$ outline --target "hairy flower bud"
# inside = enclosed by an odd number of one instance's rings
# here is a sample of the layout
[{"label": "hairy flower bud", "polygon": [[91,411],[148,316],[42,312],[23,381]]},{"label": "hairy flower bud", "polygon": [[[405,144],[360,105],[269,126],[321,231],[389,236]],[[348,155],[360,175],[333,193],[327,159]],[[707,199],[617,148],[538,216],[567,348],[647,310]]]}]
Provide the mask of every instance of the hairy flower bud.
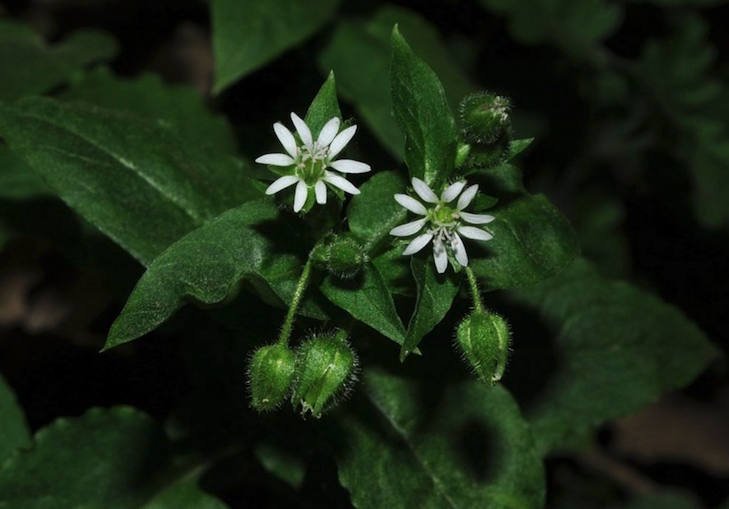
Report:
[{"label": "hairy flower bud", "polygon": [[357,366],[357,357],[347,340],[346,332],[340,331],[334,334],[314,337],[304,342],[297,351],[297,377],[292,398],[293,406],[301,405],[303,414],[308,411],[315,417],[319,418],[324,411],[334,406],[339,401],[346,396],[354,380]]},{"label": "hairy flower bud", "polygon": [[249,366],[248,375],[251,398],[251,405],[256,411],[263,412],[273,410],[279,406],[288,395],[295,375],[296,361],[295,354],[285,345],[275,344],[261,347],[252,355]]},{"label": "hairy flower bud", "polygon": [[328,241],[316,247],[312,254],[312,259],[319,265],[335,276],[342,279],[350,279],[357,275],[361,270],[367,259],[366,254],[358,242],[350,237],[342,235],[332,235]]},{"label": "hairy flower bud", "polygon": [[460,104],[460,114],[464,138],[467,143],[474,145],[491,145],[509,131],[511,123],[510,114],[511,105],[509,99],[504,97],[485,92],[478,92],[465,97]]},{"label": "hairy flower bud", "polygon": [[456,340],[464,358],[470,365],[480,380],[489,385],[493,385],[502,378],[508,359],[510,340],[510,332],[508,324],[505,319],[494,313],[476,311],[464,319],[458,326],[456,330]]}]

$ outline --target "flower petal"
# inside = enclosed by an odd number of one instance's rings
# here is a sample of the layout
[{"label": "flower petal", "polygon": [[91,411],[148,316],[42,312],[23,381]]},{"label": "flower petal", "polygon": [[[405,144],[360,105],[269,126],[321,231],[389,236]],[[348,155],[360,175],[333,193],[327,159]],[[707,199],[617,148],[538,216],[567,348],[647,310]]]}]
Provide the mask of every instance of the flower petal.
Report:
[{"label": "flower petal", "polygon": [[338,188],[347,193],[354,195],[360,194],[360,191],[351,183],[344,178],[333,173],[325,170],[325,174],[323,180]]},{"label": "flower petal", "polygon": [[371,171],[371,168],[368,164],[353,160],[346,159],[330,162],[330,166],[336,170],[342,173],[356,174],[365,173]]},{"label": "flower petal", "polygon": [[288,155],[284,154],[266,154],[257,158],[255,161],[257,163],[275,166],[290,166],[295,164],[295,160]]},{"label": "flower petal", "polygon": [[484,214],[476,214],[464,212],[459,212],[459,216],[466,222],[472,224],[486,224],[491,222],[496,218],[490,215]]},{"label": "flower petal", "polygon": [[394,197],[397,202],[403,207],[408,210],[416,214],[421,215],[427,215],[427,210],[424,205],[419,202],[413,198],[407,195],[403,194],[395,194]]},{"label": "flower petal", "polygon": [[459,264],[465,268],[468,264],[468,258],[465,247],[462,240],[458,235],[459,234],[454,233],[451,242],[451,246],[455,257]]},{"label": "flower petal", "polygon": [[433,238],[433,233],[429,232],[419,236],[412,240],[403,252],[403,256],[408,256],[416,253],[423,249]]},{"label": "flower petal", "polygon": [[423,218],[418,220],[403,224],[394,228],[390,231],[390,235],[397,236],[403,236],[403,237],[412,235],[420,231],[425,224],[428,218]]},{"label": "flower petal", "polygon": [[323,180],[316,181],[315,187],[316,201],[321,205],[326,204],[327,200],[327,192],[326,185]]},{"label": "flower petal", "polygon": [[349,127],[338,134],[331,143],[329,147],[329,158],[332,159],[338,155],[350,141],[353,137],[356,131],[357,127],[356,125]]},{"label": "flower petal", "polygon": [[440,240],[434,242],[433,251],[434,260],[437,272],[440,274],[444,273],[446,271],[448,263],[448,258],[444,243]]},{"label": "flower petal", "polygon": [[466,185],[466,181],[459,181],[448,186],[443,192],[441,196],[441,201],[448,203],[454,200],[461,192]]},{"label": "flower petal", "polygon": [[340,119],[337,117],[332,117],[324,126],[320,132],[318,137],[317,142],[320,147],[324,147],[329,146],[338,133],[340,125]]},{"label": "flower petal", "polygon": [[296,159],[298,152],[298,148],[295,139],[293,135],[284,125],[279,122],[274,124],[273,128],[276,135],[279,140],[286,151],[292,158]]},{"label": "flower petal", "polygon": [[294,204],[293,208],[294,212],[298,212],[302,209],[306,202],[308,194],[308,186],[305,181],[299,179],[295,192]]},{"label": "flower petal", "polygon": [[414,176],[411,181],[413,187],[417,195],[424,201],[428,203],[438,203],[438,199],[437,196],[426,183],[422,180]]},{"label": "flower petal", "polygon": [[306,124],[299,116],[292,112],[291,117],[292,121],[301,140],[306,146],[310,148],[313,144],[313,138],[311,132],[309,128]]},{"label": "flower petal", "polygon": [[493,235],[479,228],[468,226],[462,226],[457,229],[458,233],[469,239],[487,241],[492,239]]},{"label": "flower petal", "polygon": [[461,195],[458,200],[457,205],[457,210],[462,210],[468,206],[471,202],[477,193],[479,188],[478,184],[474,184],[466,189]]},{"label": "flower petal", "polygon": [[272,195],[284,189],[289,187],[300,180],[297,176],[290,175],[288,176],[283,176],[279,178],[275,181],[266,189],[265,193],[268,195]]}]

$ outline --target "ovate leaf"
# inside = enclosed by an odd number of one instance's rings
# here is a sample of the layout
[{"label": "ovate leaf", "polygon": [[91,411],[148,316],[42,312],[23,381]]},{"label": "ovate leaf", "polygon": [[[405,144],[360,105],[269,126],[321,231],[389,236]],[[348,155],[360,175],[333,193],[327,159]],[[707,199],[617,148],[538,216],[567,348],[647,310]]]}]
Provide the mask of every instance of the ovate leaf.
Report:
[{"label": "ovate leaf", "polygon": [[[514,352],[507,383],[522,384],[531,393],[526,413],[532,424],[539,450],[545,454],[565,444],[569,438],[611,419],[628,414],[654,401],[663,393],[689,384],[719,353],[698,327],[674,307],[628,284],[603,279],[588,262],[580,260],[556,277],[536,287],[510,292],[514,302],[533,310],[539,319],[532,317],[530,323],[545,328],[522,333],[517,328],[514,332]],[[533,344],[524,342],[534,337]]]},{"label": "ovate leaf", "polygon": [[0,81],[0,101],[13,101],[21,97],[46,93],[55,87],[64,84],[87,65],[98,61],[111,59],[117,51],[117,44],[110,35],[94,30],[80,30],[71,34],[63,41],[53,46],[47,46],[40,36],[24,25],[8,19],[0,19],[0,67],[3,71]]},{"label": "ovate leaf", "polygon": [[184,138],[168,125],[143,119],[134,115],[79,103],[63,103],[51,99],[35,98],[22,101],[16,105],[0,108],[0,133],[14,152],[23,157],[44,180],[46,184],[70,206],[143,263],[148,264],[168,246],[188,232],[226,210],[258,196],[240,167],[233,159]]},{"label": "ovate leaf", "polygon": [[353,505],[359,509],[379,509],[385,507],[404,509],[464,509],[479,508],[542,509],[544,496],[544,476],[543,467],[535,451],[529,428],[508,392],[501,385],[490,389],[474,381],[438,390],[376,371],[368,371],[365,376],[365,390],[371,405],[357,413],[352,412],[344,416],[342,426],[344,437],[338,457],[340,483],[350,491]]},{"label": "ovate leaf", "polygon": [[24,414],[16,400],[15,395],[3,377],[0,374],[0,464],[10,454],[20,448],[25,447],[30,443],[30,433],[26,423]]},{"label": "ovate leaf", "polygon": [[298,0],[280,0],[273,2],[269,0],[212,0],[213,45],[216,63],[215,91],[220,92],[239,79],[269,62],[290,48],[295,46],[316,32],[331,18],[339,4],[339,0],[313,0],[305,2]]},{"label": "ovate leaf", "polygon": [[404,192],[406,185],[405,179],[398,172],[381,172],[376,174],[360,187],[360,194],[352,198],[348,207],[348,220],[350,231],[372,251],[388,237],[391,229],[405,221],[407,215],[406,210],[393,199],[395,194]]},{"label": "ovate leaf", "polygon": [[332,71],[329,75],[311,104],[305,118],[305,122],[312,132],[313,136],[317,136],[326,123],[331,119],[335,117],[342,118],[337,97],[337,91],[334,73]]},{"label": "ovate leaf", "polygon": [[0,509],[56,509],[61,508],[106,509],[225,509],[225,504],[199,490],[194,483],[194,476],[188,481],[188,470],[176,471],[171,460],[169,444],[160,427],[142,412],[126,407],[119,407],[108,410],[93,409],[80,418],[70,419],[62,418],[35,434],[33,447],[13,456],[0,467]]},{"label": "ovate leaf", "polygon": [[457,136],[455,122],[450,112],[443,88],[438,78],[429,66],[415,55],[396,27],[392,34],[393,55],[390,75],[393,106],[393,113],[405,136],[405,160],[411,176],[420,178],[430,185],[437,185],[445,181],[453,170]]},{"label": "ovate leaf", "polygon": [[[280,210],[270,202],[261,200],[250,202],[227,212],[208,224],[192,232],[171,246],[152,263],[131,294],[122,312],[112,325],[105,347],[105,350],[133,340],[157,328],[187,302],[192,300],[206,304],[215,304],[224,300],[245,277],[266,283],[283,301],[290,302],[303,265],[302,258],[283,251],[281,246],[292,243],[290,238],[296,236],[295,230],[287,226]],[[317,308],[308,307],[303,311],[322,317],[322,312]]]}]

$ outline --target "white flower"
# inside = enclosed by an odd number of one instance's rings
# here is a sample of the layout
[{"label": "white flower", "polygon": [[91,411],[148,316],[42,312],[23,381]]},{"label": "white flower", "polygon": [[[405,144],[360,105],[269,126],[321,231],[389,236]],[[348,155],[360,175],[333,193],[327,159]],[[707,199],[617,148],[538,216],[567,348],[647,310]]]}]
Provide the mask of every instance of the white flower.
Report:
[{"label": "white flower", "polygon": [[295,184],[294,211],[299,212],[304,206],[307,200],[309,189],[314,188],[316,203],[325,204],[327,200],[327,184],[353,195],[359,194],[359,190],[338,173],[349,174],[367,173],[371,170],[370,166],[362,162],[346,159],[334,160],[354,136],[357,126],[350,126],[339,133],[340,121],[336,116],[329,120],[323,127],[316,140],[314,140],[311,131],[304,121],[293,112],[291,118],[299,138],[298,142],[289,129],[279,122],[273,125],[275,133],[287,153],[266,154],[257,158],[255,162],[272,166],[291,167],[292,173],[279,178],[267,188],[266,194],[272,195]]},{"label": "white flower", "polygon": [[[468,265],[468,257],[461,236],[475,240],[486,241],[494,238],[491,234],[480,228],[463,224],[483,225],[494,221],[494,216],[464,212],[478,192],[478,185],[467,186],[465,181],[456,182],[447,187],[439,198],[425,182],[417,178],[412,178],[412,184],[415,192],[425,204],[405,194],[395,194],[395,200],[406,209],[422,217],[414,221],[399,226],[389,231],[392,236],[405,237],[414,235],[427,227],[426,231],[414,238],[404,250],[403,255],[411,255],[417,253],[432,241],[435,264],[438,273],[444,273],[448,264],[447,244],[449,245],[454,256],[460,265],[464,267]],[[458,197],[455,206],[450,205]]]}]

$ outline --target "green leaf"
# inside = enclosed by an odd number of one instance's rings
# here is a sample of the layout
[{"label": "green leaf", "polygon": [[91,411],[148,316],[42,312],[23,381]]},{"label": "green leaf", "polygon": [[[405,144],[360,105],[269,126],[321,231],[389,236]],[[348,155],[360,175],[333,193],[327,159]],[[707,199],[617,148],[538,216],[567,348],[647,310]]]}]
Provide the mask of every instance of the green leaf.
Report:
[{"label": "green leaf", "polygon": [[[238,283],[246,277],[258,280],[269,286],[284,302],[290,302],[303,264],[299,257],[281,250],[296,234],[295,229],[287,225],[281,211],[269,201],[260,200],[247,203],[223,214],[208,224],[192,232],[175,243],[154,260],[131,294],[122,312],[112,325],[105,347],[109,349],[141,337],[159,326],[190,300],[210,305],[220,303],[236,290]],[[308,313],[321,317],[321,311],[309,303]]]},{"label": "green leaf", "polygon": [[352,198],[348,207],[348,222],[350,230],[357,238],[365,244],[367,250],[371,252],[377,248],[382,241],[388,238],[390,230],[406,220],[407,213],[394,199],[394,194],[404,192],[406,185],[405,179],[397,172],[388,171],[375,174],[364,184],[360,188],[360,194]]},{"label": "green leaf", "polygon": [[393,55],[390,76],[394,115],[405,135],[405,160],[411,176],[420,178],[431,186],[443,183],[451,174],[455,161],[457,134],[454,120],[449,109],[443,88],[438,78],[425,62],[416,57],[396,26],[392,34]]},{"label": "green leaf", "polygon": [[339,106],[334,73],[331,72],[317,94],[310,106],[305,118],[305,122],[312,132],[312,136],[316,137],[327,122],[331,119],[335,117],[342,119],[342,115]]},{"label": "green leaf", "polygon": [[306,471],[306,467],[304,463],[301,459],[290,454],[286,451],[269,443],[261,443],[254,447],[254,454],[261,463],[265,470],[283,481],[294,489],[300,489],[303,483]]},{"label": "green leaf", "polygon": [[405,339],[405,328],[397,312],[391,295],[381,275],[374,265],[368,263],[357,277],[349,280],[339,280],[330,275],[325,279],[320,287],[321,292],[333,303],[346,311],[353,317],[371,327],[398,344],[402,344]]},{"label": "green leaf", "polygon": [[351,492],[353,505],[359,509],[380,509],[385,507],[408,509],[477,508],[542,509],[544,501],[544,468],[535,452],[528,426],[520,415],[518,407],[507,391],[501,385],[490,389],[474,381],[451,387],[428,387],[376,371],[367,371],[365,378],[365,390],[371,403],[370,411],[344,415],[342,422],[344,442],[338,453],[339,476],[341,484]]},{"label": "green leaf", "polygon": [[26,423],[24,414],[17,402],[14,393],[2,376],[0,374],[0,464],[13,452],[21,448],[28,446],[30,442],[30,433]]},{"label": "green leaf", "polygon": [[191,471],[178,471],[172,465],[169,444],[160,427],[142,412],[126,407],[117,407],[109,410],[93,409],[80,418],[71,419],[61,418],[35,435],[32,447],[13,456],[0,467],[0,509],[55,509],[59,508],[106,509],[225,509],[225,504],[199,490],[188,478]]},{"label": "green leaf", "polygon": [[65,83],[86,66],[94,62],[111,59],[117,53],[117,44],[110,35],[96,30],[80,30],[73,33],[62,42],[52,47],[47,46],[40,36],[24,25],[8,19],[0,19],[0,69],[4,69],[0,87],[0,101],[11,102],[21,97],[46,93],[56,87]]},{"label": "green leaf", "polygon": [[417,286],[417,298],[414,310],[409,323],[405,341],[402,346],[399,360],[404,361],[407,356],[416,349],[420,342],[447,314],[458,292],[460,283],[460,277],[452,274],[440,275],[436,272],[432,257],[412,257],[411,264],[412,274]]},{"label": "green leaf", "polygon": [[[552,343],[546,340],[544,329],[521,334],[518,328],[514,331],[514,352],[507,383],[527,384],[533,394],[525,412],[531,422],[540,453],[546,454],[562,446],[571,437],[611,419],[631,413],[654,401],[663,393],[687,385],[718,356],[718,352],[698,327],[674,307],[625,283],[606,280],[587,262],[579,260],[558,276],[536,287],[509,292],[513,302],[538,312],[538,321],[533,316],[528,322],[543,326],[551,333]],[[523,343],[534,337],[533,344]],[[546,372],[551,364],[554,371]]]},{"label": "green leaf", "polygon": [[50,191],[40,178],[27,164],[23,159],[13,153],[6,144],[0,144],[0,198],[18,200],[26,199],[37,196],[50,194]]},{"label": "green leaf", "polygon": [[78,103],[63,103],[51,99],[34,98],[24,100],[15,105],[0,108],[0,132],[14,152],[23,157],[53,191],[75,210],[143,263],[148,264],[167,247],[188,232],[226,210],[260,195],[252,186],[241,168],[233,159],[182,138],[170,127],[129,114]]},{"label": "green leaf", "polygon": [[115,76],[108,68],[99,68],[84,75],[82,79],[74,83],[62,92],[59,97],[66,100],[81,101],[105,108],[126,111],[163,124],[171,124],[184,136],[199,143],[208,145],[216,150],[233,155],[238,148],[232,128],[224,116],[213,113],[207,106],[202,95],[192,88],[180,85],[171,86],[164,83],[157,75],[147,74],[132,80]]},{"label": "green leaf", "polygon": [[339,23],[329,44],[320,55],[319,66],[323,72],[335,71],[342,96],[355,105],[358,115],[362,118],[385,148],[398,159],[403,159],[404,138],[392,114],[392,102],[389,81],[390,64],[392,58],[391,39],[392,27],[396,24],[419,56],[440,76],[451,108],[455,110],[463,97],[476,89],[468,76],[455,64],[455,60],[448,52],[436,27],[415,12],[395,5],[384,5],[377,10],[371,19],[365,22],[344,21]]},{"label": "green leaf", "polygon": [[287,50],[297,45],[318,31],[334,15],[340,0],[315,0],[304,2],[297,0],[280,0],[273,2],[266,0],[212,0],[213,45],[216,64],[215,93],[219,93],[236,81],[269,62]]}]

